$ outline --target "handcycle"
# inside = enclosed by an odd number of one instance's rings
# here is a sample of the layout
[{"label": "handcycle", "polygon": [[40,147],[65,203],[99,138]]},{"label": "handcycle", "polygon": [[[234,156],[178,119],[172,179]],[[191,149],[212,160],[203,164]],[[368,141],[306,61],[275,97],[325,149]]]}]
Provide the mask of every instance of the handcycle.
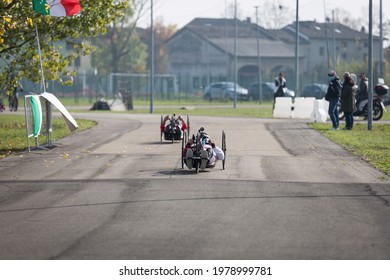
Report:
[{"label": "handcycle", "polygon": [[[184,121],[181,116],[176,117],[176,116],[177,115],[173,114],[169,117],[169,121],[167,125],[165,125],[167,115],[164,119],[162,114],[161,116],[160,133],[160,141],[165,140],[171,141],[173,144],[175,140],[181,140],[189,134],[186,133],[189,133],[190,129],[189,117],[187,114],[187,122]],[[187,137],[183,140],[187,141]],[[181,125],[180,123],[181,120]]]},{"label": "handcycle", "polygon": [[[195,172],[197,173],[205,168],[215,168],[216,158],[212,161],[213,157],[217,157],[220,155],[216,155],[214,151],[207,152],[207,146],[210,150],[211,145],[209,136],[204,132],[204,128],[202,126],[196,134],[192,135],[191,139],[184,141],[188,137],[183,137],[182,141],[181,154],[181,164],[183,169],[185,164],[190,169],[195,168]],[[222,166],[223,170],[225,169],[226,157],[227,146],[226,145],[226,134],[224,130],[222,132],[222,140],[220,149],[223,153]],[[207,160],[206,165],[202,166],[202,160]],[[188,164],[187,160],[191,160],[192,164]],[[206,150],[207,157],[201,157],[204,155]],[[188,150],[191,150],[191,152],[187,153]],[[187,157],[189,153],[191,156]],[[217,151],[219,149],[217,146]]]}]

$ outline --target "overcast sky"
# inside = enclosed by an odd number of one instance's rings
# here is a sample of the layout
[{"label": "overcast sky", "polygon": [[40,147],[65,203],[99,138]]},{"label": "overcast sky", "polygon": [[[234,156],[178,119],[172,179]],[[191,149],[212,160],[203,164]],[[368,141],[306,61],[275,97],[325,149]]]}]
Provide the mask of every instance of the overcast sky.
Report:
[{"label": "overcast sky", "polygon": [[[177,24],[179,28],[183,27],[193,19],[197,17],[203,17],[220,18],[225,14],[226,6],[230,3],[234,3],[234,0],[153,0],[154,6],[154,18],[162,17],[165,24]],[[368,10],[369,0],[299,0],[299,8],[300,20],[315,20],[323,22],[325,18],[325,6],[329,16],[331,13],[332,9],[339,8],[350,11],[351,15],[356,15],[356,18],[361,18],[363,15],[363,9],[367,9],[367,18],[368,16]],[[241,17],[252,17],[253,21],[255,20],[255,10],[254,6],[258,5],[261,9],[261,4],[269,0],[236,0],[241,12]],[[296,0],[280,0],[281,3],[291,9],[295,14]],[[384,16],[387,20],[390,16],[386,11],[390,11],[390,0],[382,0],[383,6]],[[140,22],[140,26],[145,27],[150,25],[150,9],[145,15]],[[374,9],[379,9],[380,0],[373,0]],[[295,21],[295,16],[291,21]]]}]

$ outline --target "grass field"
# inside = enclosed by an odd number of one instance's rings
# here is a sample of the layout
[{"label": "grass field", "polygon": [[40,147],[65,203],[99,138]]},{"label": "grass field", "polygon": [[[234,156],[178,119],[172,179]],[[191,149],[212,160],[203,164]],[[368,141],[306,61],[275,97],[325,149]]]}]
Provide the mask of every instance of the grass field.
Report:
[{"label": "grass field", "polygon": [[[0,159],[8,155],[26,150],[28,147],[26,135],[26,130],[25,115],[0,115]],[[69,130],[62,118],[54,118],[52,127],[53,129],[53,140],[57,140],[66,136],[70,134]],[[96,124],[94,121],[86,120],[76,120],[79,126],[78,132],[84,130],[94,126]],[[42,136],[38,139],[43,141],[47,139]],[[31,140],[31,145],[35,145],[35,140]]]},{"label": "grass field", "polygon": [[367,128],[367,124],[359,123],[361,124],[355,124],[353,130],[346,130],[332,131],[329,124],[317,124],[311,124],[311,126],[326,137],[344,147],[344,148],[365,160],[378,169],[387,174],[390,175],[390,124],[379,124],[377,123],[373,125],[373,129],[369,131]]}]

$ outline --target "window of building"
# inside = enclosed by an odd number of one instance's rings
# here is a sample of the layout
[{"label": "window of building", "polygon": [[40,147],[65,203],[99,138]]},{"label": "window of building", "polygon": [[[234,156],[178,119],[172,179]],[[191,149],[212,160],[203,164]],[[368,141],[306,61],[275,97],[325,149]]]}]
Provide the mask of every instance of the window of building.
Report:
[{"label": "window of building", "polygon": [[342,55],[342,59],[346,60],[347,58],[347,53],[343,53]]}]

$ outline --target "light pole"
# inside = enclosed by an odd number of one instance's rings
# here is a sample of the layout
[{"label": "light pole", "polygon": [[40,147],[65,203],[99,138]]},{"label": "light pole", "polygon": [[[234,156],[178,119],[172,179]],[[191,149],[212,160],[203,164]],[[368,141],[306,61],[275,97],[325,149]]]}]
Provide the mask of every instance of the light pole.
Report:
[{"label": "light pole", "polygon": [[153,0],[151,0],[151,26],[150,33],[151,31],[150,38],[150,54],[149,52],[150,58],[150,113],[152,114],[154,111],[154,64],[154,32],[153,13]]},{"label": "light pole", "polygon": [[380,48],[379,52],[380,56],[380,62],[379,73],[379,77],[382,78],[384,77],[384,68],[383,70],[384,62],[383,44],[383,11],[382,0],[380,0],[380,45],[379,43]]},{"label": "light pole", "polygon": [[236,108],[237,98],[237,75],[237,1],[235,0],[234,5],[234,103],[233,107],[234,109]]},{"label": "light pole", "polygon": [[295,57],[295,64],[296,82],[296,94],[298,94],[299,88],[299,0],[296,0],[296,34]]},{"label": "light pole", "polygon": [[372,4],[372,0],[369,0],[369,39],[368,64],[368,73],[370,81],[369,82],[368,103],[368,117],[367,115],[368,123],[368,130],[372,130],[373,114],[372,115],[373,105],[373,80],[374,82],[373,75],[373,29],[373,17]]},{"label": "light pole", "polygon": [[335,31],[335,17],[334,19],[335,12],[336,11],[332,10],[332,17],[333,33],[333,68],[335,71],[337,67],[336,66],[336,48]]},{"label": "light pole", "polygon": [[210,66],[210,40],[210,30],[212,25],[210,23],[206,23],[205,25],[207,28],[207,61],[207,86],[210,85],[211,81]]},{"label": "light pole", "polygon": [[257,48],[258,66],[258,79],[259,87],[258,85],[259,95],[259,102],[261,105],[263,101],[262,86],[262,78],[261,67],[260,48],[259,36],[260,30],[259,32],[258,17],[258,7],[260,6],[255,6],[256,12],[256,19],[257,37]]}]

